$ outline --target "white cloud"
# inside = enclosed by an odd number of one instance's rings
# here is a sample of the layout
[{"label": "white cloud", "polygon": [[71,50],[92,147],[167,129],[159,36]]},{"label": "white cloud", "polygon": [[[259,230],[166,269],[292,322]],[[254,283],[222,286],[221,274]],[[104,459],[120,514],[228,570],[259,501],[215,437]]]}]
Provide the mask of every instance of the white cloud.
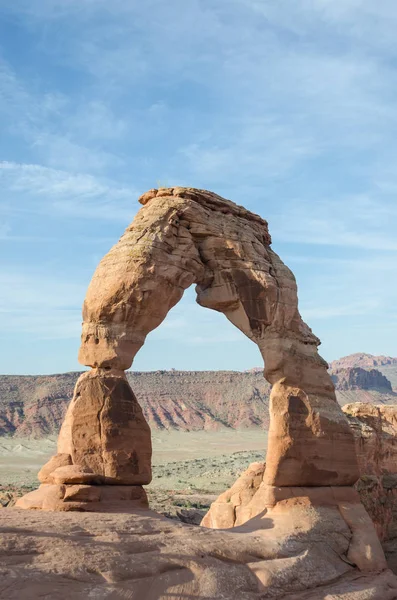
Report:
[{"label": "white cloud", "polygon": [[394,200],[388,198],[364,196],[349,196],[341,199],[333,198],[326,200],[306,200],[298,197],[283,203],[280,210],[272,215],[268,215],[273,241],[278,241],[320,245],[339,246],[347,248],[361,248],[367,250],[397,251],[397,244],[394,225],[397,220],[397,207]]},{"label": "white cloud", "polygon": [[356,316],[361,315],[370,315],[377,311],[380,307],[381,303],[379,301],[370,299],[367,301],[358,302],[355,304],[339,305],[337,301],[330,306],[325,305],[313,307],[303,306],[301,310],[302,316],[304,320],[310,323],[311,320],[325,319]]},{"label": "white cloud", "polygon": [[57,91],[52,91],[45,87],[39,91],[25,81],[21,81],[8,64],[0,59],[0,111],[4,116],[4,129],[9,135],[22,138],[27,146],[31,148],[39,160],[47,166],[78,172],[104,172],[108,169],[122,166],[125,162],[123,158],[103,147],[103,143],[121,138],[127,130],[125,122],[113,114],[112,109],[99,99],[71,98]]},{"label": "white cloud", "polygon": [[216,183],[231,177],[243,180],[262,174],[269,178],[276,178],[286,174],[289,170],[304,160],[317,153],[316,142],[307,135],[293,131],[287,125],[283,125],[270,118],[255,116],[223,123],[228,134],[219,135],[219,141],[215,133],[200,142],[193,142],[179,151],[189,160],[191,169],[194,174]]},{"label": "white cloud", "polygon": [[[4,190],[22,195],[22,199],[28,194],[29,198],[34,197],[36,210],[40,212],[49,208],[55,213],[83,218],[121,220],[127,223],[131,220],[134,212],[139,207],[136,200],[138,195],[136,190],[119,186],[113,182],[101,181],[91,175],[83,174],[76,174],[50,168],[35,164],[25,164],[3,161],[0,165],[0,179]],[[13,212],[15,208],[12,204],[9,211]],[[30,210],[35,210],[31,205]]]},{"label": "white cloud", "polygon": [[48,133],[39,133],[32,137],[32,147],[43,160],[51,167],[64,169],[79,173],[83,167],[86,172],[103,171],[109,167],[119,166],[123,164],[122,159],[108,152],[83,145],[72,141],[65,135],[56,135]]}]

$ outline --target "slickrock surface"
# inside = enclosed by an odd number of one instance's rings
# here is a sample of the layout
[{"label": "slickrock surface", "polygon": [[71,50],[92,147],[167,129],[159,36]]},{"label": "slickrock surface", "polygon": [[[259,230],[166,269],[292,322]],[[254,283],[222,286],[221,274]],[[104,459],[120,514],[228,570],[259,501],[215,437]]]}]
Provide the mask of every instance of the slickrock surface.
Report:
[{"label": "slickrock surface", "polygon": [[377,573],[363,573],[353,566],[348,555],[355,543],[350,529],[338,511],[331,506],[308,509],[301,506],[281,507],[270,516],[259,518],[249,527],[240,527],[230,531],[218,531],[191,526],[168,520],[152,512],[138,511],[132,514],[109,514],[66,513],[48,513],[6,509],[0,512],[0,599],[5,600],[30,600],[38,598],[55,598],[62,600],[96,598],[128,598],[139,600],[199,599],[250,600],[394,600],[397,596],[397,580],[389,570],[382,570]]},{"label": "slickrock surface", "polygon": [[362,501],[375,524],[379,537],[383,540],[389,540],[397,538],[397,406],[375,406],[359,403],[345,405],[343,409],[348,418],[356,440],[356,448],[361,477],[356,486]]}]

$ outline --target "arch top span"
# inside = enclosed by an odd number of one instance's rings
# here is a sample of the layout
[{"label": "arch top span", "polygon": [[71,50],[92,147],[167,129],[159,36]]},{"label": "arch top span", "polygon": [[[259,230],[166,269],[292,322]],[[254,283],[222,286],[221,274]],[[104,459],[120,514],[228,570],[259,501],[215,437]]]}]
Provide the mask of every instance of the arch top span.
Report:
[{"label": "arch top span", "polygon": [[301,318],[298,309],[296,283],[292,273],[272,250],[267,220],[209,191],[178,187],[152,190],[143,194],[139,200],[143,206],[120,240],[100,262],[88,290],[83,309],[83,331],[79,362],[92,367],[104,367],[129,368],[148,333],[158,326],[190,285],[196,283],[197,301],[201,306],[223,312],[229,320],[258,345],[263,354],[268,339],[283,337],[316,347],[320,342]]}]

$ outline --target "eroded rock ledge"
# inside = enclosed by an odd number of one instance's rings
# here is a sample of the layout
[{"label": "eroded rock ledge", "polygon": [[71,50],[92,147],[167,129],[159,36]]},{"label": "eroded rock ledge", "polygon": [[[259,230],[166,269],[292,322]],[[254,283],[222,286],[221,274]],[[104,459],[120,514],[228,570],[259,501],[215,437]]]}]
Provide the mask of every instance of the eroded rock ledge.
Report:
[{"label": "eroded rock ledge", "polygon": [[264,235],[266,245],[271,245],[271,237],[268,230],[268,222],[260,216],[229,200],[223,198],[215,193],[204,190],[194,188],[178,187],[168,188],[152,189],[145,193],[139,198],[139,202],[143,205],[145,205],[155,198],[175,196],[187,200],[192,200],[209,209],[210,210],[217,211],[225,215],[230,214],[245,219],[253,224],[259,224],[261,228],[261,235]]}]

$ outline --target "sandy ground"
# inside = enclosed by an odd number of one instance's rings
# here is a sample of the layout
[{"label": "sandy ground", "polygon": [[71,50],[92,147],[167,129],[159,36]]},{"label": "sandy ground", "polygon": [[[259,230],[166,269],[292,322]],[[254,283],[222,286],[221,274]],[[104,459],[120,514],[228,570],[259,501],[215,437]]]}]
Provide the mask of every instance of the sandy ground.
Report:
[{"label": "sandy ground", "polygon": [[[237,475],[253,461],[264,460],[268,433],[260,430],[246,430],[240,431],[226,430],[219,432],[200,431],[196,432],[153,432],[153,481],[148,489],[191,491],[199,490],[217,494],[224,490],[235,481]],[[39,440],[8,438],[2,437],[0,441],[0,486],[37,486],[36,476],[39,469],[56,450],[56,437]]]}]

